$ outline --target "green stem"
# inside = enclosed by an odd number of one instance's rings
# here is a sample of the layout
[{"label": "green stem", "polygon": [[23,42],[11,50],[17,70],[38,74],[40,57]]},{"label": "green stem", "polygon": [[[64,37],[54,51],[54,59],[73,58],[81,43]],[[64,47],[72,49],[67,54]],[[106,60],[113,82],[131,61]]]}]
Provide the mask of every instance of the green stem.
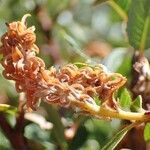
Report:
[{"label": "green stem", "polygon": [[102,108],[104,107],[100,108],[99,113],[100,116],[108,117],[113,118],[123,119],[133,121],[131,120],[138,121],[143,121],[143,122],[149,118],[150,118],[149,116],[144,114],[145,113],[141,113],[129,112],[121,110],[117,111],[110,110],[106,108]]},{"label": "green stem", "polygon": [[110,109],[110,108],[103,105],[101,107],[96,105],[89,104],[74,100],[72,100],[71,103],[71,105],[81,109],[81,110],[86,112],[87,114],[92,115],[99,118],[112,118],[123,119],[131,121],[137,121],[144,122],[148,120],[150,120],[150,116],[149,114],[145,114],[145,112],[135,113],[137,112],[130,112],[124,111],[118,108],[118,110]]}]

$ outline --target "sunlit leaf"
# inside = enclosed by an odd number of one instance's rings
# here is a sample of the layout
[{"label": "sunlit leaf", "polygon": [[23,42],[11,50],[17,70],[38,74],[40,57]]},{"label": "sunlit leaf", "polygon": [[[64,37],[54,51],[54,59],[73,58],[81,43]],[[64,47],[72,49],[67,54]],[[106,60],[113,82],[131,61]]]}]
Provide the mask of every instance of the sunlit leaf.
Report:
[{"label": "sunlit leaf", "polygon": [[77,63],[73,63],[78,67],[80,68],[83,67],[87,66],[89,65],[85,63],[75,62]]},{"label": "sunlit leaf", "polygon": [[150,141],[150,123],[147,123],[144,130],[144,140],[146,141]]},{"label": "sunlit leaf", "polygon": [[103,64],[111,71],[115,72],[119,67],[122,63],[126,53],[127,49],[125,48],[115,48],[117,49],[113,49],[109,56],[107,57],[103,60]]},{"label": "sunlit leaf", "polygon": [[98,95],[94,95],[93,99],[94,99],[97,105],[101,105],[101,100]]},{"label": "sunlit leaf", "polygon": [[142,98],[140,94],[132,103],[131,106],[131,111],[135,112],[139,112],[143,110],[142,107]]},{"label": "sunlit leaf", "polygon": [[132,124],[126,127],[120,131],[115,135],[111,138],[111,140],[100,150],[114,150],[114,149],[123,138],[132,127],[133,129],[134,125]]},{"label": "sunlit leaf", "polygon": [[131,63],[132,59],[132,58],[133,57],[129,56],[129,53],[125,55],[121,64],[118,68],[116,72],[122,74],[122,75],[127,77],[128,78],[129,78],[131,74],[131,70],[132,64],[131,65],[132,61]]},{"label": "sunlit leaf", "polygon": [[129,110],[131,105],[132,101],[130,94],[127,89],[123,89],[123,90],[120,97],[119,102],[120,105],[122,109]]},{"label": "sunlit leaf", "polygon": [[0,62],[2,60],[3,56],[4,55],[0,54]]},{"label": "sunlit leaf", "polygon": [[109,4],[117,13],[123,20],[127,21],[127,12],[129,8],[131,1],[132,0],[109,0],[108,2]]},{"label": "sunlit leaf", "polygon": [[150,14],[150,5],[149,0],[132,0],[132,3],[129,12],[129,19],[128,21],[127,30],[129,38],[129,43],[136,49],[142,50],[146,49],[150,47]]},{"label": "sunlit leaf", "polygon": [[6,104],[0,104],[0,112],[7,113],[13,115],[15,115],[17,112],[17,108]]},{"label": "sunlit leaf", "polygon": [[127,12],[129,8],[131,1],[132,0],[114,0],[115,3],[120,6],[123,10]]}]

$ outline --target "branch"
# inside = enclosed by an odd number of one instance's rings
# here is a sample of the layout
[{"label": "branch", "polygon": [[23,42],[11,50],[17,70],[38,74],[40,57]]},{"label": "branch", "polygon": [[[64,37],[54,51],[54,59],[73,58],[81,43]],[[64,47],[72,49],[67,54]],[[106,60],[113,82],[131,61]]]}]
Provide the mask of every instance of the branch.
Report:
[{"label": "branch", "polygon": [[131,121],[135,121],[146,122],[149,120],[150,120],[150,116],[149,113],[142,112],[140,113],[134,112],[130,112],[124,111],[118,108],[118,110],[115,110],[108,107],[104,105],[100,106],[97,105],[93,106],[93,105],[89,103],[85,103],[74,100],[71,100],[71,105],[74,107],[80,108],[81,111],[86,114],[86,113],[102,119],[105,118],[110,118],[108,119],[114,118],[127,120]]},{"label": "branch", "polygon": [[[40,58],[35,55],[39,52],[39,48],[35,45],[36,37],[34,32],[35,28],[31,27],[27,28],[25,20],[29,14],[23,16],[22,21],[13,22],[8,25],[8,30],[3,36],[1,41],[3,45],[0,49],[4,57],[2,63],[4,69],[3,74],[5,78],[10,80],[14,80],[16,84],[16,90],[19,92],[25,92],[27,101],[27,108],[35,110],[36,109],[36,105],[40,99],[45,101],[50,104],[57,104],[64,107],[68,106],[78,108],[81,112],[101,118],[115,118],[124,119],[132,121],[140,121],[144,122],[150,119],[149,114],[144,110],[141,112],[130,112],[122,110],[114,96],[115,92],[124,85],[127,79],[120,74],[116,73],[112,73],[107,70],[103,65],[93,65],[84,64],[79,67],[77,65],[71,64],[66,65],[57,70],[53,67],[46,69],[44,61]],[[101,106],[97,105],[96,96],[99,102],[101,99]]]},{"label": "branch", "polygon": [[0,126],[2,130],[5,135],[9,140],[12,145],[12,147],[16,150],[28,150],[26,140],[22,133],[18,130],[15,129],[11,127],[7,121],[5,116],[3,115],[5,114],[0,113]]}]

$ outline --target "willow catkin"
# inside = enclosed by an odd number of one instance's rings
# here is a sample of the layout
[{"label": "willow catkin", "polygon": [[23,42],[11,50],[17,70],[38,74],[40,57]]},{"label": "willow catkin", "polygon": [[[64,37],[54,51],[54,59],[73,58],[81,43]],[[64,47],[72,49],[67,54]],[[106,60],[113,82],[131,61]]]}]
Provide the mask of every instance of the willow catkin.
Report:
[{"label": "willow catkin", "polygon": [[14,22],[7,24],[8,29],[6,33],[2,36],[1,40],[2,44],[0,50],[3,55],[3,59],[1,63],[4,68],[3,74],[6,79],[13,80],[15,81],[16,89],[19,92],[23,92],[26,94],[27,104],[26,102],[27,108],[35,109],[36,104],[39,99],[44,100],[49,103],[55,103],[64,106],[70,105],[71,100],[79,101],[84,103],[87,102],[91,104],[95,105],[95,99],[93,98],[96,94],[102,101],[102,103],[106,103],[111,106],[113,103],[113,93],[122,86],[123,86],[126,80],[122,75],[115,73],[109,73],[105,71],[101,65],[90,67],[86,65],[80,68],[73,64],[68,64],[64,66],[57,70],[53,66],[48,70],[46,69],[44,61],[40,58],[35,55],[39,52],[39,48],[35,45],[36,37],[34,32],[35,28],[26,26],[26,19],[29,14],[23,16],[22,20]]}]

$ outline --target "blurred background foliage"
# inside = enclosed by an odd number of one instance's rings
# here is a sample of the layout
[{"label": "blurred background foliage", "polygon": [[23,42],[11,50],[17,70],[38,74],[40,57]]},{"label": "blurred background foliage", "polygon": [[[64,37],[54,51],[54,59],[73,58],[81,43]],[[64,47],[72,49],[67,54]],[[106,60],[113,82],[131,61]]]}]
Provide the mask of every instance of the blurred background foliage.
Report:
[{"label": "blurred background foliage", "polygon": [[[21,0],[0,0],[0,36],[6,31],[6,27],[5,23],[16,20],[20,20],[23,15],[29,12],[33,17],[28,18],[28,26],[34,25],[36,27],[37,43],[41,50],[39,56],[43,58],[48,68],[53,65],[57,67],[64,64],[79,62],[85,62],[89,61],[88,58],[105,65],[111,71],[121,73],[129,79],[131,78],[131,61],[133,50],[129,45],[126,33],[126,14],[128,12],[131,0],[117,0],[113,1],[97,0]],[[52,127],[39,126],[39,122],[33,119],[29,120],[27,117],[24,135],[28,139],[30,144],[33,149],[40,150],[66,149],[67,148],[71,150],[97,150],[101,148],[117,131],[120,128],[121,124],[120,120],[104,121],[87,116],[83,116],[69,109],[60,108],[42,103],[36,112],[32,113],[37,115],[37,120],[39,116],[47,123],[52,123]],[[13,82],[5,80],[1,72],[0,77],[0,103],[6,103],[16,107],[18,106],[18,100],[19,96],[15,90]],[[0,129],[0,149],[11,149],[11,145]],[[80,48],[78,49],[71,46],[67,40],[65,40],[63,32],[65,32],[74,39]],[[15,116],[8,113],[7,118],[13,127],[15,123]],[[0,72],[4,69],[0,66]],[[149,50],[145,52],[149,55]],[[123,8],[123,13],[121,8]]]}]

